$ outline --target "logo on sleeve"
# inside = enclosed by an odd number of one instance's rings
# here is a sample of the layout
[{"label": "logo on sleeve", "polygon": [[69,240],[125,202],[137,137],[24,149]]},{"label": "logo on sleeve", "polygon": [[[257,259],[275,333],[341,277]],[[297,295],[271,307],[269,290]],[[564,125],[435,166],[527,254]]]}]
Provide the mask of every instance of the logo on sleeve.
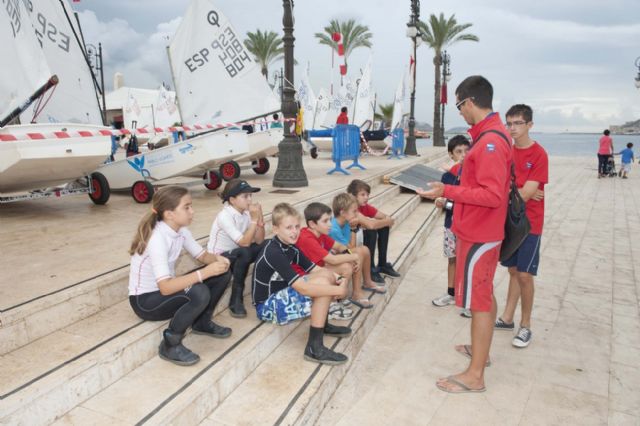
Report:
[{"label": "logo on sleeve", "polygon": [[487,152],[494,152],[495,150],[495,145],[490,143],[489,142],[486,146]]},{"label": "logo on sleeve", "polygon": [[533,163],[529,162],[526,163],[526,168],[529,169],[531,169],[533,167]]}]

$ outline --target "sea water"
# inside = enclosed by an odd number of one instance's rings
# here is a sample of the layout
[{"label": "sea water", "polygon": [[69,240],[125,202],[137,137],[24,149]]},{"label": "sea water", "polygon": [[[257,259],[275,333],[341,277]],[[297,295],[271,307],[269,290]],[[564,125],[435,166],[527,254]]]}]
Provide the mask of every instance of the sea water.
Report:
[{"label": "sea water", "polygon": [[[529,135],[546,149],[548,155],[561,156],[591,156],[596,157],[599,146],[599,140],[603,133],[537,133],[533,132]],[[640,157],[640,135],[611,135],[613,140],[614,152],[617,153],[626,148],[626,144],[630,142],[634,144],[634,150],[637,154],[636,157]],[[416,146],[432,146],[431,139],[419,139]],[[447,138],[454,136],[446,134]]]}]

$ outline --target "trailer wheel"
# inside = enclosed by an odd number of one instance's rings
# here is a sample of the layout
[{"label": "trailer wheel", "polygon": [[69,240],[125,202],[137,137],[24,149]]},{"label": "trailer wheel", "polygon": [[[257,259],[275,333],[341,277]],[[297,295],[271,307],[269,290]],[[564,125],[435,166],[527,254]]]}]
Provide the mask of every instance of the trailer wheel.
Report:
[{"label": "trailer wheel", "polygon": [[270,164],[267,158],[261,158],[257,161],[252,161],[252,168],[255,173],[259,175],[266,174],[270,168]]},{"label": "trailer wheel", "polygon": [[152,184],[147,181],[141,180],[134,183],[131,188],[131,194],[134,199],[138,203],[149,203],[151,200],[154,193],[154,188]]},{"label": "trailer wheel", "polygon": [[[220,187],[222,183],[222,179],[219,173],[215,170],[211,170],[206,172],[203,176],[204,184],[207,189],[211,190],[215,190]],[[206,182],[209,181],[209,183]]]},{"label": "trailer wheel", "polygon": [[222,164],[220,167],[220,173],[223,179],[226,181],[239,177],[241,173],[241,169],[239,165],[236,161],[231,160]]},{"label": "trailer wheel", "polygon": [[106,204],[110,197],[110,189],[109,184],[106,178],[100,173],[97,172],[90,175],[89,179],[92,191],[89,193],[89,197],[95,205],[102,205]]}]

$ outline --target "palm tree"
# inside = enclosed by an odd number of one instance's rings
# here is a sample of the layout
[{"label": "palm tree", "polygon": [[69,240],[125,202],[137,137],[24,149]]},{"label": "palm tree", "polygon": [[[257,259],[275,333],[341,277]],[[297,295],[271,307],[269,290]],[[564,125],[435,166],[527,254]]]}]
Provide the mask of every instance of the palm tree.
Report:
[{"label": "palm tree", "polygon": [[260,64],[262,73],[268,81],[268,67],[272,62],[283,59],[284,55],[284,50],[282,38],[274,31],[262,31],[259,29],[254,33],[249,31],[247,34],[248,39],[244,42],[246,47],[249,51],[254,56],[254,60]]},{"label": "palm tree", "polygon": [[434,118],[433,128],[434,145],[439,146],[444,146],[444,135],[440,134],[441,124],[440,109],[441,73],[440,68],[442,64],[441,59],[442,50],[446,47],[460,41],[479,41],[478,36],[471,34],[462,34],[465,30],[473,25],[469,23],[459,25],[454,15],[445,20],[444,14],[440,13],[439,18],[431,13],[428,24],[422,21],[418,21],[418,28],[421,34],[422,40],[431,48],[435,51],[433,62],[435,67]]},{"label": "palm tree", "polygon": [[380,112],[375,114],[375,118],[383,121],[385,127],[390,127],[392,119],[393,119],[394,103],[387,104],[379,104],[378,107]]},{"label": "palm tree", "polygon": [[354,18],[346,21],[331,20],[329,26],[324,27],[324,33],[315,33],[315,37],[319,39],[319,43],[329,46],[337,52],[337,43],[333,41],[332,36],[336,32],[342,34],[344,51],[345,65],[347,65],[348,57],[355,48],[364,47],[371,48],[372,44],[370,40],[372,38],[372,34],[367,26],[356,24]]}]

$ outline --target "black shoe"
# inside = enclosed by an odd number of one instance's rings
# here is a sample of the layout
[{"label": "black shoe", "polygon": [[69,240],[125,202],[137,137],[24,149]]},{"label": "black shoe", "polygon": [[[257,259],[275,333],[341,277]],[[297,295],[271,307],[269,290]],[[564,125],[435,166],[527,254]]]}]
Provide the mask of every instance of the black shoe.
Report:
[{"label": "black shoe", "polygon": [[381,266],[379,266],[379,273],[382,274],[386,275],[390,277],[396,278],[401,276],[393,267],[391,263],[387,262],[387,263]]},{"label": "black shoe", "polygon": [[189,366],[194,364],[201,360],[199,356],[181,344],[181,342],[183,335],[178,334],[169,329],[163,331],[164,338],[159,347],[159,357],[175,364],[182,366]]},{"label": "black shoe", "polygon": [[247,316],[247,312],[243,304],[242,289],[238,288],[233,288],[230,299],[230,303],[229,308],[231,316],[237,318],[243,318]]},{"label": "black shoe", "polygon": [[221,338],[226,338],[230,336],[232,332],[231,328],[221,326],[217,324],[212,321],[208,321],[204,326],[199,324],[195,324],[191,327],[194,334],[200,334],[207,335],[212,337]]},{"label": "black shoe", "polygon": [[379,272],[375,270],[372,270],[371,273],[371,278],[373,282],[380,284],[384,284],[386,283],[385,280]]},{"label": "black shoe", "polygon": [[337,337],[346,337],[350,335],[352,331],[350,327],[342,326],[338,326],[331,324],[327,322],[324,328],[324,335],[332,336]]},{"label": "black shoe", "polygon": [[304,359],[313,362],[329,365],[338,365],[343,364],[348,361],[348,357],[343,354],[335,352],[325,346],[321,346],[319,349],[315,349],[311,346],[307,345],[304,352]]}]

